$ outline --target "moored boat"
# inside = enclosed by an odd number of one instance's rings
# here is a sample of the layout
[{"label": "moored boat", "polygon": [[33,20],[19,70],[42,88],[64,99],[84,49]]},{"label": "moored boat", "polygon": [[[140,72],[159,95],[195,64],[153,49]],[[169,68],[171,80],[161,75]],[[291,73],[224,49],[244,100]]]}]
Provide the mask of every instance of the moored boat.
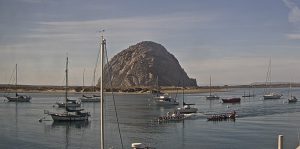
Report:
[{"label": "moored boat", "polygon": [[289,103],[293,103],[297,102],[297,98],[295,96],[291,96],[290,100],[289,98],[288,101]]},{"label": "moored boat", "polygon": [[31,96],[24,95],[20,95],[16,93],[16,96],[15,97],[9,96],[5,96],[8,100],[10,102],[30,102],[31,98]]},{"label": "moored boat", "polygon": [[266,84],[265,95],[263,95],[263,97],[265,100],[268,99],[280,99],[282,96],[282,94],[276,93],[271,91],[272,84],[271,81],[271,59],[270,57],[269,64],[267,74],[266,80]]},{"label": "moored boat", "polygon": [[216,95],[212,95],[211,87],[212,89],[211,84],[211,75],[210,77],[210,95],[205,97],[207,98],[205,99],[210,100],[216,100],[220,99],[220,97]]},{"label": "moored boat", "polygon": [[94,95],[90,96],[84,95],[81,96],[83,97],[78,98],[82,101],[80,102],[100,102],[100,96]]},{"label": "moored boat", "polygon": [[222,99],[223,103],[240,103],[241,99],[242,98],[229,98],[225,99]]},{"label": "moored boat", "polygon": [[90,117],[90,113],[88,112],[81,112],[85,109],[77,109],[73,107],[79,106],[78,105],[76,102],[76,100],[72,100],[68,99],[68,58],[67,56],[66,63],[66,79],[65,96],[65,102],[57,105],[64,105],[65,109],[65,112],[61,113],[52,113],[48,112],[45,114],[49,114],[55,122],[56,121],[81,121],[88,120],[88,117]]},{"label": "moored boat", "polygon": [[67,100],[66,102],[57,102],[55,103],[59,106],[58,107],[62,108],[66,106],[69,107],[80,107],[81,105],[81,103],[76,100],[72,100],[68,99]]},{"label": "moored boat", "polygon": [[280,99],[282,96],[282,94],[274,93],[270,93],[265,95],[262,97],[266,100],[267,99]]},{"label": "moored boat", "polygon": [[171,105],[169,106],[175,105],[179,105],[179,102],[178,101],[167,94],[163,94],[165,95],[161,95],[157,97],[154,97],[155,104],[158,105],[162,106],[167,105],[165,106]]},{"label": "moored boat", "polygon": [[[15,95],[16,96],[3,96],[6,97],[9,102],[30,102],[31,98],[33,97],[25,95],[20,95],[17,93],[17,89]],[[18,78],[18,70],[17,72],[18,68],[16,63],[15,70],[15,76],[16,74],[15,78],[16,77],[15,79],[16,83],[15,81],[15,85],[17,88],[18,80],[17,82]]]}]

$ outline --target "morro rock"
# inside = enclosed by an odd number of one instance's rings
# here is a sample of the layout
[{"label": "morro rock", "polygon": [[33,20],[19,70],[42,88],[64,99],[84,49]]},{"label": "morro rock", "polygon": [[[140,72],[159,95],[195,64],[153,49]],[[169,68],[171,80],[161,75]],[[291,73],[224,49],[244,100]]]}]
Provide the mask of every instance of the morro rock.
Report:
[{"label": "morro rock", "polygon": [[[113,77],[112,78],[112,82],[113,88],[140,87],[152,87],[156,85],[157,79],[160,86],[197,86],[196,79],[191,79],[180,65],[178,61],[175,56],[170,53],[161,45],[157,43],[149,41],[143,41],[126,49],[122,51],[116,55],[109,61],[109,65],[106,64],[104,70],[104,86],[109,88],[109,76]],[[108,66],[110,66],[110,71],[108,71]]]}]

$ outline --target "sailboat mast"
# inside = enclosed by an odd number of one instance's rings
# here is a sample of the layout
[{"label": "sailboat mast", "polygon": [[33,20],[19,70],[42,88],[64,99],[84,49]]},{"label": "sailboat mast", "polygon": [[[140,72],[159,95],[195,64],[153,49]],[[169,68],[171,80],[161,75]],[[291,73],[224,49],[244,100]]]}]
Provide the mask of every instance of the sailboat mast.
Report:
[{"label": "sailboat mast", "polygon": [[184,79],[182,80],[183,84],[183,96],[182,94],[183,98],[183,107],[185,105],[184,98],[184,90],[185,86],[184,83]]},{"label": "sailboat mast", "polygon": [[68,90],[68,56],[66,59],[66,68],[65,72],[66,76],[66,80],[65,93],[65,107],[67,112],[67,104]]},{"label": "sailboat mast", "polygon": [[106,41],[103,37],[103,34],[101,37],[101,47],[100,52],[101,60],[100,65],[101,69],[99,70],[101,70],[100,85],[100,98],[101,98],[100,103],[101,109],[100,122],[101,126],[100,124],[101,129],[100,127],[101,139],[101,149],[104,149],[104,106],[103,89],[103,69],[104,53],[104,49],[106,46]]},{"label": "sailboat mast", "polygon": [[159,79],[158,81],[158,76],[157,74],[156,84],[157,92],[156,90],[157,95],[156,96],[158,97],[160,92],[159,85],[159,81],[158,83]]},{"label": "sailboat mast", "polygon": [[210,97],[211,95],[211,75],[210,77]]},{"label": "sailboat mast", "polygon": [[16,71],[16,80],[15,84],[16,88],[16,97],[17,95],[17,63],[16,65],[16,69],[15,67]]},{"label": "sailboat mast", "polygon": [[83,75],[83,83],[82,87],[84,88],[85,80],[84,81],[85,74],[85,70],[84,68]]}]

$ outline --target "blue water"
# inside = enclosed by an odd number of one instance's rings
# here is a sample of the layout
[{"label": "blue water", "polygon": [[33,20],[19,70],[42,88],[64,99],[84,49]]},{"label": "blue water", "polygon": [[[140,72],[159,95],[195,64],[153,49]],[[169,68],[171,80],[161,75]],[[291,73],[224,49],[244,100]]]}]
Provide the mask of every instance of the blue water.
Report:
[{"label": "blue water", "polygon": [[[288,89],[280,87],[277,91],[285,95],[282,99],[274,100],[263,100],[261,96],[263,89],[255,89],[257,96],[253,98],[242,98],[241,104],[223,104],[218,100],[209,101],[205,99],[206,94],[185,94],[185,103],[195,103],[200,112],[198,117],[181,122],[163,123],[160,124],[153,121],[158,117],[175,108],[169,107],[159,107],[155,105],[151,99],[151,95],[116,94],[115,96],[124,146],[129,149],[132,142],[143,142],[151,146],[159,149],[164,148],[181,149],[185,148],[227,149],[251,148],[264,149],[273,149],[277,147],[277,135],[281,134],[284,135],[284,148],[288,149],[297,147],[298,141],[298,136],[297,129],[300,128],[300,101],[293,104],[287,104]],[[43,114],[44,110],[55,111],[63,111],[53,106],[56,101],[62,100],[63,94],[57,93],[29,93],[33,97],[31,103],[7,103],[1,96],[0,109],[0,149],[10,148],[15,149],[23,148],[30,149],[51,148],[87,149],[99,148],[100,144],[100,138],[99,103],[84,103],[83,108],[90,112],[91,116],[89,122],[79,123],[54,123],[48,115],[41,124],[38,120],[46,115]],[[105,147],[121,148],[121,147],[111,94],[106,94],[105,121]],[[234,121],[210,122],[206,121],[207,113],[219,113],[231,111],[235,109],[239,117]],[[237,97],[243,95],[247,89],[231,89],[226,92],[222,92],[216,93],[222,97]],[[293,88],[293,94],[300,99],[300,88]],[[70,97],[76,99],[81,94],[71,94]],[[183,95],[178,95],[180,102]]]}]

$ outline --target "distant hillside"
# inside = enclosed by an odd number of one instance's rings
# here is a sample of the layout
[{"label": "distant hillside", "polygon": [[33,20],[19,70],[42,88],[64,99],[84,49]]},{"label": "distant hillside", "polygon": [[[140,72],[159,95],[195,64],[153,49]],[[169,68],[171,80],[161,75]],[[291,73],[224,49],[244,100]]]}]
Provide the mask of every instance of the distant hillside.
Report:
[{"label": "distant hillside", "polygon": [[[159,78],[158,81],[160,86],[181,86],[183,85],[192,87],[193,86],[197,86],[196,79],[191,79],[180,65],[178,61],[175,56],[170,53],[161,45],[157,43],[149,41],[143,41],[126,49],[115,55],[109,62],[110,67],[111,65],[112,81],[113,87],[122,87],[145,86],[147,87],[156,85],[157,76]],[[108,65],[106,65],[104,69],[104,85],[107,86],[109,85],[108,76]]]}]

